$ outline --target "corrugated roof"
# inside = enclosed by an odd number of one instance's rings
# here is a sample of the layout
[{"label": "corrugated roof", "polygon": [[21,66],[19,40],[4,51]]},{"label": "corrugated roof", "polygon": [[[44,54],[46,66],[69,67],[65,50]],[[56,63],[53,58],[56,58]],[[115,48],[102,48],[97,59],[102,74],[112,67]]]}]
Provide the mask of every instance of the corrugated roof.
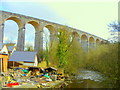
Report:
[{"label": "corrugated roof", "polygon": [[9,60],[10,61],[19,61],[30,62],[34,62],[36,56],[36,52],[32,52],[24,51],[15,51],[15,53],[14,51],[12,55]]},{"label": "corrugated roof", "polygon": [[4,44],[5,43],[0,43],[0,50],[3,48]]},{"label": "corrugated roof", "polygon": [[15,46],[8,46],[8,51],[13,51],[14,47]]}]

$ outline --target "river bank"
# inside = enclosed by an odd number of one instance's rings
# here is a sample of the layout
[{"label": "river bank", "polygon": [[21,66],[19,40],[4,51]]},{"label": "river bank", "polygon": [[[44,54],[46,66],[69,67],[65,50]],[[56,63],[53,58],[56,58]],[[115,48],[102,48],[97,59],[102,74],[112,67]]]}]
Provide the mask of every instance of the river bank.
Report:
[{"label": "river bank", "polygon": [[111,79],[106,78],[108,77],[104,77],[106,76],[98,72],[90,70],[83,70],[81,71],[80,72],[77,76],[73,76],[70,78],[71,82],[72,83],[68,83],[68,85],[64,88],[114,88],[116,87],[113,87],[112,82],[114,81]]},{"label": "river bank", "polygon": [[[17,79],[18,81],[21,80],[19,83],[20,84],[11,88],[113,88],[113,85],[110,83],[114,81],[109,79],[99,72],[94,71],[90,70],[81,70],[78,75],[74,76],[69,76],[69,78],[52,81],[44,81],[46,80],[42,78],[38,78],[34,77],[30,79],[29,77],[24,77]],[[0,77],[0,82],[4,82],[5,78],[4,79]],[[2,88],[8,88],[10,87],[5,87],[5,86]]]}]

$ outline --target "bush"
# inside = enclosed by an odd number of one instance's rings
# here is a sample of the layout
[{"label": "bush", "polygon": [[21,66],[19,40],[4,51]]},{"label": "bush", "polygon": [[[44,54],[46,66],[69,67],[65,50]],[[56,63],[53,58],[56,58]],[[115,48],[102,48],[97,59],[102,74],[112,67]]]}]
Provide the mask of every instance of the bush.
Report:
[{"label": "bush", "polygon": [[115,44],[109,44],[101,45],[94,50],[90,51],[89,51],[86,63],[86,67],[89,69],[90,69],[101,72],[102,73],[108,77],[108,79],[111,79],[113,84],[116,84],[116,81],[119,80],[118,71],[119,69],[118,52],[119,49],[118,48],[119,44],[117,43],[113,43]]}]

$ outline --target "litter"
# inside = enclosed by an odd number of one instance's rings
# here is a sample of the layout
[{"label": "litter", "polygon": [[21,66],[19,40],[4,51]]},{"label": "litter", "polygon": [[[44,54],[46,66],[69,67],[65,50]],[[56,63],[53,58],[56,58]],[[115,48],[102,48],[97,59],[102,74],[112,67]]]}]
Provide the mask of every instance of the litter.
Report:
[{"label": "litter", "polygon": [[26,69],[21,70],[25,73],[28,73],[28,70]]},{"label": "litter", "polygon": [[48,82],[53,81],[49,78],[47,78],[46,81],[50,81]]},{"label": "litter", "polygon": [[5,86],[10,87],[15,86],[20,84],[18,83],[9,83]]},{"label": "litter", "polygon": [[51,77],[45,74],[44,77],[49,78]]},{"label": "litter", "polygon": [[39,75],[36,77],[40,77],[45,75],[43,74]]},{"label": "litter", "polygon": [[24,76],[26,76],[26,74],[21,74]]},{"label": "litter", "polygon": [[59,83],[55,81],[59,81],[61,80],[63,75],[61,73],[61,76],[58,72],[57,74],[57,69],[53,68],[54,67],[45,68],[45,69],[38,67],[28,67],[28,69],[26,68],[22,68],[16,67],[18,68],[12,68],[8,70],[9,71],[1,74],[0,73],[0,77],[4,78],[4,82],[3,80],[2,84],[3,82],[2,87],[16,88],[14,87],[21,88],[31,88],[35,87],[38,88],[49,88],[55,86],[53,85],[57,85],[54,83]]}]

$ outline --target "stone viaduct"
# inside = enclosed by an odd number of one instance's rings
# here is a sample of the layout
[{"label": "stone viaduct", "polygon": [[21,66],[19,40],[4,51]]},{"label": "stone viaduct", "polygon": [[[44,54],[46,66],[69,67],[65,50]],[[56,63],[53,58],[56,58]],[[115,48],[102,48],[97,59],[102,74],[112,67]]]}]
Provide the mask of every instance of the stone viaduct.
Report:
[{"label": "stone viaduct", "polygon": [[[3,11],[0,11],[0,43],[3,43],[4,31],[4,25],[5,21],[10,20],[12,20],[16,22],[19,28],[18,32],[17,49],[17,50],[22,51],[24,50],[25,42],[25,25],[28,23],[34,26],[35,30],[35,41],[34,50],[37,51],[43,48],[43,28],[46,27],[50,32],[50,41],[52,41],[55,37],[56,39],[55,35],[57,34],[57,30],[60,28],[65,27],[65,25],[62,25],[48,21],[47,21],[40,19],[32,17],[19,14]],[[106,43],[107,41],[99,37],[94,35],[77,29],[70,27],[67,26],[67,30],[70,32],[75,34],[76,40],[78,40],[81,44],[81,45],[84,49],[88,50],[88,48],[93,47],[101,43]]]}]

